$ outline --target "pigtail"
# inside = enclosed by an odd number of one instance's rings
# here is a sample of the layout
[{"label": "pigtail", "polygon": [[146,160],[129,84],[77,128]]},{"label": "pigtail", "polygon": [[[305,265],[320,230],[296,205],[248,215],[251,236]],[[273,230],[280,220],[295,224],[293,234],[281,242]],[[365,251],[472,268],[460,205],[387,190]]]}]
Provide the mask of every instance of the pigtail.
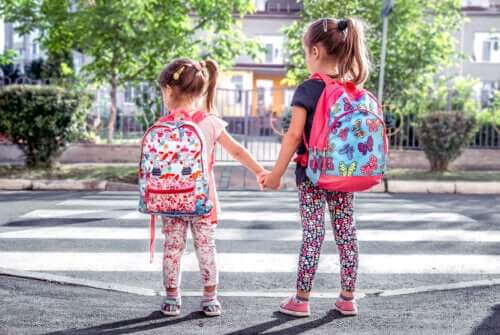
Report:
[{"label": "pigtail", "polygon": [[217,83],[218,75],[218,64],[213,60],[209,59],[205,61],[205,65],[208,71],[208,82],[206,94],[206,106],[207,112],[212,113],[215,109],[214,99],[215,101],[215,92]]},{"label": "pigtail", "polygon": [[370,63],[366,47],[364,41],[364,29],[363,25],[359,20],[353,19],[346,20],[347,26],[345,30],[345,44],[341,51],[341,57],[338,58],[338,64],[339,72],[346,75],[353,82],[357,85],[362,84],[368,79]]}]

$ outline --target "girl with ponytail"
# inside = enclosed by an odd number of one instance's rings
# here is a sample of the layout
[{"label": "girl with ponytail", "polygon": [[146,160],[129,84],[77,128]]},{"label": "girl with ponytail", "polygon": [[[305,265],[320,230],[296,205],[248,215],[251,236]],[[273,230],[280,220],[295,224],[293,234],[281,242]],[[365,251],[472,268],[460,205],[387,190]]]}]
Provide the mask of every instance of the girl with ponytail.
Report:
[{"label": "girl with ponytail", "polygon": [[214,101],[218,75],[218,65],[211,59],[199,62],[189,59],[177,59],[166,66],[160,75],[159,82],[166,107],[175,118],[182,118],[188,115],[193,119],[202,112],[203,117],[196,121],[199,128],[204,138],[204,145],[208,159],[209,187],[209,196],[213,206],[209,215],[198,217],[163,217],[163,232],[165,236],[163,264],[163,278],[166,291],[166,298],[161,307],[161,311],[168,316],[174,316],[180,314],[181,298],[179,290],[181,273],[180,268],[181,258],[186,246],[187,230],[189,226],[193,236],[194,246],[198,260],[203,284],[203,297],[200,305],[205,316],[217,316],[221,314],[221,306],[217,296],[218,274],[216,259],[215,232],[217,221],[217,209],[219,208],[213,172],[215,146],[218,142],[229,154],[257,176],[261,177],[265,170],[242,145],[235,141],[231,135],[225,130],[226,123],[215,115]]},{"label": "girl with ponytail", "polygon": [[[306,175],[306,168],[301,160],[297,160],[296,179],[299,192],[300,211],[303,230],[303,239],[300,253],[295,294],[281,303],[280,312],[295,316],[310,316],[309,297],[320,256],[320,251],[325,234],[324,212],[328,207],[340,259],[341,291],[333,307],[343,315],[357,315],[357,306],[353,295],[356,285],[358,261],[358,248],[355,224],[353,220],[353,193],[345,192],[328,191],[313,185]],[[325,77],[329,76],[340,84],[361,85],[366,81],[369,73],[369,63],[365,46],[362,23],[355,19],[345,19],[341,20],[324,18],[310,24],[303,39],[303,44],[308,71],[312,74],[320,74]],[[305,157],[307,150],[303,137],[309,142],[316,106],[326,86],[324,80],[310,79],[299,85],[292,99],[292,119],[289,129],[284,137],[278,159],[271,173],[260,180],[266,188],[279,189],[280,181],[295,153],[300,157]]]}]

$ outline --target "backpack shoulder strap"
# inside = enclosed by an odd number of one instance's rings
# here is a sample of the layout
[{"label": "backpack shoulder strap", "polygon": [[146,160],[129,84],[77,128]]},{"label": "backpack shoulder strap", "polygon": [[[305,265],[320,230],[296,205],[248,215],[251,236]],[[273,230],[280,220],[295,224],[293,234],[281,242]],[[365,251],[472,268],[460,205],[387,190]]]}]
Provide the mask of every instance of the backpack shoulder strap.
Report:
[{"label": "backpack shoulder strap", "polygon": [[328,75],[323,73],[318,72],[314,72],[310,77],[310,79],[317,79],[322,81],[327,85],[329,85],[338,83],[340,82],[332,78]]},{"label": "backpack shoulder strap", "polygon": [[196,112],[191,116],[192,121],[196,123],[199,123],[205,119],[209,114],[201,110]]}]

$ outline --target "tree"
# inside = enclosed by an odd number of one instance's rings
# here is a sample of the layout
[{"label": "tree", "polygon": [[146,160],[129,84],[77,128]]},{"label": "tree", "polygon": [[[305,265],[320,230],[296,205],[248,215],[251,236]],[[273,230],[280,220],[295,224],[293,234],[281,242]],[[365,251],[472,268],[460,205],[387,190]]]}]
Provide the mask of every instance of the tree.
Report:
[{"label": "tree", "polygon": [[[420,108],[420,103],[426,96],[434,75],[453,63],[459,56],[455,50],[456,42],[455,34],[460,26],[463,18],[461,11],[462,0],[396,0],[389,22],[385,75],[384,103],[402,111],[409,110],[414,111]],[[286,30],[290,59],[292,66],[288,73],[288,79],[293,85],[303,80],[308,76],[305,66],[302,45],[302,37],[308,23],[323,17],[343,18],[348,17],[359,17],[368,25],[367,43],[373,64],[372,71],[366,86],[369,90],[376,91],[379,71],[380,49],[382,34],[382,20],[381,16],[382,0],[341,0],[337,1],[321,0],[303,0],[304,10],[301,18]]]},{"label": "tree", "polygon": [[0,14],[4,15],[7,21],[18,23],[18,31],[27,32],[37,29],[41,32],[41,41],[48,50],[55,53],[71,50],[77,50],[90,57],[90,61],[83,69],[95,82],[109,84],[111,104],[108,126],[108,142],[112,141],[117,109],[117,89],[126,82],[137,81],[155,81],[161,68],[172,59],[176,57],[196,57],[201,54],[212,57],[224,65],[233,59],[243,51],[250,52],[255,49],[255,44],[246,42],[236,24],[237,16],[243,16],[254,8],[251,0],[193,0],[189,1],[173,0],[166,1],[150,0],[124,0],[120,1],[100,0],[4,0],[0,7]]}]

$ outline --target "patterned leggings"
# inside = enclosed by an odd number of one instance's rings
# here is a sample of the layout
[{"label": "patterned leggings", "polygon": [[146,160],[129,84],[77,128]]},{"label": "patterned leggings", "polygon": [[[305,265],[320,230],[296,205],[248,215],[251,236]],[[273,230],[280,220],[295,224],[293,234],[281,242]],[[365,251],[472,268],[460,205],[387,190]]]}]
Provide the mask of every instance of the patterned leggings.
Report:
[{"label": "patterned leggings", "polygon": [[181,279],[181,258],[186,247],[187,233],[188,226],[190,226],[193,237],[194,246],[199,265],[203,286],[213,286],[218,284],[218,275],[216,259],[215,232],[216,225],[211,223],[210,218],[206,217],[200,218],[163,218],[163,232],[165,236],[163,263],[163,278],[165,288],[179,288]]},{"label": "patterned leggings", "polygon": [[303,238],[298,265],[297,288],[306,292],[310,292],[319,261],[321,248],[325,234],[325,223],[324,219],[325,201],[328,205],[332,221],[332,225],[340,258],[340,264],[341,288],[346,291],[354,291],[357,277],[358,257],[358,248],[355,225],[353,219],[353,207],[354,197],[353,193],[335,192],[330,192],[319,189],[308,180],[299,185],[299,193],[300,211],[303,228]]}]

